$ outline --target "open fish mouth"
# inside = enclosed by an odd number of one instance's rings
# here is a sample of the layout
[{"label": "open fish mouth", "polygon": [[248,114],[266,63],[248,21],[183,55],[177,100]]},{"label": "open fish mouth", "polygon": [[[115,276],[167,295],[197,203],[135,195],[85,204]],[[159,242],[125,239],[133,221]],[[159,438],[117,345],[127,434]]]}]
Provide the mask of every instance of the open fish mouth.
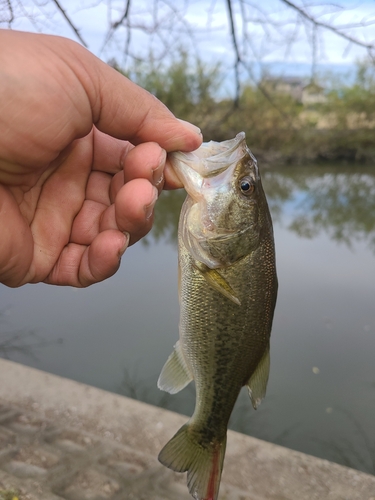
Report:
[{"label": "open fish mouth", "polygon": [[[210,177],[218,174],[243,157],[246,152],[245,133],[241,132],[233,139],[221,142],[210,141],[202,144],[200,148],[190,154],[195,157],[195,163],[190,167],[204,177]],[[196,158],[202,160],[197,162]]]},{"label": "open fish mouth", "polygon": [[182,182],[188,194],[194,198],[201,192],[203,185],[210,183],[209,179],[227,170],[231,165],[235,164],[249,152],[246,144],[244,132],[241,132],[233,139],[221,142],[210,141],[202,144],[200,148],[195,151],[188,153],[177,152],[171,154],[171,159],[176,173]]}]

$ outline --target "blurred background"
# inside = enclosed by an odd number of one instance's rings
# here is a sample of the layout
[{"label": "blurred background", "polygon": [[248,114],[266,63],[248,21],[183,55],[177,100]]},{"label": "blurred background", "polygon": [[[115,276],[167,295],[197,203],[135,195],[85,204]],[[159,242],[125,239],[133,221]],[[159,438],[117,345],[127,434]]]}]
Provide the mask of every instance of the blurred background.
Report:
[{"label": "blurred background", "polygon": [[[267,396],[257,412],[253,411],[245,391],[238,400],[229,425],[232,429],[375,474],[375,307],[375,7],[372,1],[341,0],[336,2],[271,0],[262,4],[249,0],[122,1],[106,0],[0,0],[0,27],[58,34],[72,38],[162,100],[179,117],[201,126],[205,140],[228,140],[244,129],[248,144],[258,159],[274,222],[278,272],[280,284],[271,344],[271,373]],[[32,285],[13,290],[0,285],[0,356],[189,415],[194,409],[194,386],[172,397],[157,390],[155,381],[178,336],[177,259],[176,241],[178,214],[185,195],[181,191],[164,193],[157,204],[154,230],[140,243],[126,251],[120,271],[112,279],[85,290]]]}]

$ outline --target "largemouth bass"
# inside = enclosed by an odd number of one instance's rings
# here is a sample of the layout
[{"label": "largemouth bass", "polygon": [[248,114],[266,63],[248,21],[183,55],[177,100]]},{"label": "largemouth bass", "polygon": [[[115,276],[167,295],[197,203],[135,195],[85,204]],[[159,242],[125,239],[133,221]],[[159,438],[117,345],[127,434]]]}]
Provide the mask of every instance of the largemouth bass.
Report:
[{"label": "largemouth bass", "polygon": [[242,386],[246,386],[255,409],[265,394],[269,373],[269,343],[277,290],[277,282],[272,222],[256,161],[246,144],[243,131],[233,139],[219,143],[211,141],[192,153],[172,153],[171,161],[188,194],[180,213],[178,244],[179,248],[180,338],[163,368],[158,381],[159,388],[173,394],[178,392],[194,379],[196,389],[196,407],[192,417],[163,448],[159,455],[160,462],[174,471],[187,472],[187,481],[190,494],[197,500],[217,500],[226,446],[227,424]]}]

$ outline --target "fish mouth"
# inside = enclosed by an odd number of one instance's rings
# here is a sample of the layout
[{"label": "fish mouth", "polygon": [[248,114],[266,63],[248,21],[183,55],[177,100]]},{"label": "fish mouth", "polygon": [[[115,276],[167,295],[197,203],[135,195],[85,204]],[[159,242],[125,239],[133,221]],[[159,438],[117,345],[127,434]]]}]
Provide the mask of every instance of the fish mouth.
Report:
[{"label": "fish mouth", "polygon": [[190,153],[176,152],[171,154],[170,157],[174,170],[190,196],[197,201],[201,198],[202,189],[209,179],[227,170],[230,166],[235,164],[248,153],[248,149],[246,145],[245,136],[245,132],[241,132],[233,139],[221,142],[211,141],[203,144],[196,150]]},{"label": "fish mouth", "polygon": [[226,169],[232,164],[242,158],[246,152],[245,133],[240,131],[234,139],[221,142],[210,141],[202,144],[200,148],[186,155],[188,158],[184,159],[190,161],[190,156],[194,157],[194,162],[189,166],[194,170],[205,178],[214,176]]}]

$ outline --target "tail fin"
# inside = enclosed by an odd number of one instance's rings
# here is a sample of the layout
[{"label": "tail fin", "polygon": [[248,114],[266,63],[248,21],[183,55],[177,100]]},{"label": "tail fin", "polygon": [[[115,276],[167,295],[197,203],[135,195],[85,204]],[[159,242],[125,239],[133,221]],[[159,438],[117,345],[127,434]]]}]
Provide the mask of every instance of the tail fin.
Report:
[{"label": "tail fin", "polygon": [[192,432],[191,424],[188,423],[183,426],[165,446],[161,451],[158,458],[161,463],[167,467],[177,472],[183,472],[187,471],[187,483],[190,493],[195,500],[217,500],[226,446],[226,435],[222,442],[200,444],[198,440],[199,434]]}]

